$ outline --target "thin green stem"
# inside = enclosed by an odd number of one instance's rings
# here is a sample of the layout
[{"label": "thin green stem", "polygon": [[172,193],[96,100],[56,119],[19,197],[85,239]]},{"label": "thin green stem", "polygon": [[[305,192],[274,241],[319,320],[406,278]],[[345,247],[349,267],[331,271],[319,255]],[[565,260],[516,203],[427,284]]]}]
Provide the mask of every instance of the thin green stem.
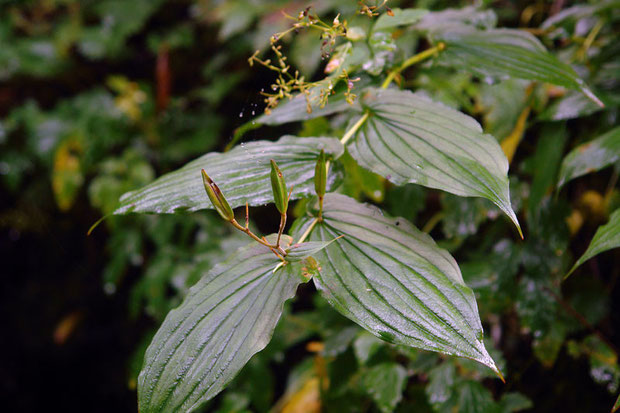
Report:
[{"label": "thin green stem", "polygon": [[389,85],[399,73],[405,69],[410,66],[418,63],[430,57],[435,55],[439,52],[445,50],[445,43],[439,42],[435,47],[428,49],[409,58],[405,61],[398,67],[390,72],[381,87],[385,90]]},{"label": "thin green stem", "polygon": [[586,38],[584,42],[580,51],[581,59],[585,61],[587,56],[587,52],[592,45],[596,37],[600,31],[604,26],[604,20],[599,20],[595,25]]},{"label": "thin green stem", "polygon": [[280,244],[281,236],[283,232],[286,222],[287,218],[287,214],[285,213],[281,213],[280,225],[279,226],[276,244],[276,249],[280,249]]},{"label": "thin green stem", "polygon": [[305,240],[309,235],[320,219],[319,218],[315,218],[310,225],[302,235],[298,241],[296,242],[299,244],[305,241]]},{"label": "thin green stem", "polygon": [[[381,87],[385,90],[392,81],[401,71],[410,66],[426,59],[445,49],[445,44],[440,42],[435,47],[428,49],[409,58],[398,67],[389,73]],[[370,113],[367,111],[344,135],[340,142],[344,145],[349,141],[369,117]]]},{"label": "thin green stem", "polygon": [[369,116],[369,112],[366,112],[344,135],[341,140],[340,140],[343,145],[345,145],[347,141],[351,138],[364,123],[368,118]]},{"label": "thin green stem", "polygon": [[434,214],[427,222],[424,227],[423,226],[422,232],[426,233],[430,233],[437,224],[443,219],[444,215],[442,212],[437,212],[439,213]]},{"label": "thin green stem", "polygon": [[229,221],[234,227],[241,231],[245,233],[253,239],[263,245],[272,249],[279,249],[279,245],[273,245],[263,240],[257,236],[248,228],[241,226],[235,219],[231,219],[233,220]]}]

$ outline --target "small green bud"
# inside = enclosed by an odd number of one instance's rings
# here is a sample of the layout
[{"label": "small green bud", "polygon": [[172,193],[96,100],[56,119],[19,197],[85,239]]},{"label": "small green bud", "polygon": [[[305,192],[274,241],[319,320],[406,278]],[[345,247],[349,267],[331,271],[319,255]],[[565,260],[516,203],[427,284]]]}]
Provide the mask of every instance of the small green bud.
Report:
[{"label": "small green bud", "polygon": [[326,158],[324,150],[321,150],[315,168],[314,184],[317,195],[321,198],[325,195],[327,177]]},{"label": "small green bud", "polygon": [[285,181],[283,176],[275,161],[271,159],[271,180],[272,190],[274,195],[274,199],[276,206],[278,210],[281,214],[285,214],[287,210],[288,206],[288,195]]},{"label": "small green bud", "polygon": [[213,182],[204,169],[201,170],[203,182],[207,194],[213,206],[223,219],[231,222],[234,218],[234,214],[232,209],[217,185]]}]

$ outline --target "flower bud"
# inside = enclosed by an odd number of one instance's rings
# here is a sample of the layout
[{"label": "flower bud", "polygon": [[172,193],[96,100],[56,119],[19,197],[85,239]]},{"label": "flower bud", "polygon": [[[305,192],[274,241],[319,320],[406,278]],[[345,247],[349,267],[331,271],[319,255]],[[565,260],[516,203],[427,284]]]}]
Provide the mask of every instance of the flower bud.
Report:
[{"label": "flower bud", "polygon": [[285,181],[283,176],[275,161],[271,159],[271,180],[272,190],[274,195],[274,199],[276,206],[278,210],[281,214],[285,214],[287,210],[288,206],[288,195]]},{"label": "flower bud", "polygon": [[234,214],[232,209],[221,192],[218,186],[213,182],[204,169],[201,170],[203,182],[207,194],[213,206],[223,219],[231,222],[234,218]]},{"label": "flower bud", "polygon": [[321,198],[325,195],[327,177],[326,158],[324,150],[321,150],[315,168],[314,184],[317,195]]}]

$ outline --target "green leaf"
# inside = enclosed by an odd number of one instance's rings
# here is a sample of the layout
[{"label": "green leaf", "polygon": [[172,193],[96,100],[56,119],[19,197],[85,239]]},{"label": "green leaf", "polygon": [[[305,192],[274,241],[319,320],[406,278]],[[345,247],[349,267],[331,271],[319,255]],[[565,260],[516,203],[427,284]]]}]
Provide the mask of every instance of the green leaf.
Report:
[{"label": "green leaf", "polygon": [[407,371],[400,365],[396,363],[383,363],[369,369],[362,377],[362,385],[373,399],[382,412],[389,413],[393,411],[396,406],[402,399],[402,395],[407,379]]},{"label": "green leaf", "polygon": [[548,52],[545,48],[534,36],[527,32],[513,29],[496,29],[481,31],[465,27],[449,28],[444,31],[435,33],[434,40],[446,43],[446,49],[439,55],[438,63],[470,71],[484,78],[517,78],[545,82],[581,91],[589,98],[600,106],[604,106],[569,65],[564,63]]},{"label": "green leaf", "polygon": [[536,151],[532,159],[532,164],[531,168],[533,177],[528,203],[528,209],[531,216],[535,216],[536,212],[545,196],[552,193],[560,165],[562,155],[567,139],[567,132],[565,122],[559,123],[555,122],[543,126],[536,148]]},{"label": "green leaf", "polygon": [[304,242],[300,244],[295,244],[290,247],[287,252],[286,260],[292,262],[304,260],[304,259],[314,255],[328,246],[336,240],[334,239],[330,241],[314,241]]},{"label": "green leaf", "polygon": [[[284,136],[275,142],[265,141],[257,141],[241,145],[226,153],[209,153],[187,164],[183,167],[159,178],[152,183],[138,190],[126,193],[120,198],[120,204],[114,213],[123,214],[131,212],[166,213],[213,208],[205,192],[202,182],[200,171],[203,167],[223,193],[231,207],[243,206],[246,202],[253,206],[273,202],[273,196],[269,178],[270,172],[270,159],[276,160],[288,184],[294,187],[291,200],[313,193],[314,183],[313,179],[316,160],[321,150],[336,158],[344,152],[342,146],[336,138],[298,138],[291,136]],[[327,186],[333,185],[336,179],[332,173]]]},{"label": "green leaf", "polygon": [[613,408],[612,406],[611,412],[613,413],[617,412],[620,408],[620,395],[619,393],[618,397],[615,402]]},{"label": "green leaf", "polygon": [[453,393],[453,389],[456,373],[454,363],[444,362],[430,370],[429,375],[429,382],[425,389],[429,403],[437,408],[451,399]]},{"label": "green leaf", "polygon": [[428,10],[420,9],[408,9],[402,10],[398,8],[394,8],[392,11],[393,15],[391,16],[386,13],[382,14],[377,20],[373,28],[373,31],[377,31],[394,28],[394,27],[413,24],[417,22],[428,13]]},{"label": "green leaf", "polygon": [[324,343],[324,347],[321,353],[323,356],[330,357],[335,357],[343,353],[348,349],[352,342],[361,330],[357,325],[353,325],[340,329],[328,336]]},{"label": "green leaf", "polygon": [[451,407],[450,411],[457,411],[460,413],[486,413],[492,410],[495,406],[491,392],[479,382],[471,380],[467,380],[459,384],[455,390],[458,395],[457,402],[453,405]]},{"label": "green leaf", "polygon": [[599,254],[608,250],[620,247],[620,208],[612,212],[608,223],[599,227],[596,232],[585,253],[579,258],[570,271],[566,274],[565,279],[578,267],[586,261]]},{"label": "green leaf", "polygon": [[[600,106],[596,104],[581,93],[574,91],[569,91],[566,95],[554,102],[548,107],[544,111],[539,117],[540,120],[561,120],[572,119],[587,116],[603,109]],[[604,96],[601,95],[601,99],[605,101]]]},{"label": "green leaf", "polygon": [[[324,202],[323,221],[316,224],[309,238],[314,241],[330,240],[339,235],[346,235],[316,255],[322,269],[313,279],[323,296],[340,312],[367,330],[385,341],[474,359],[496,371],[495,363],[487,352],[482,341],[483,334],[473,292],[465,285],[456,261],[444,250],[438,248],[431,238],[418,230],[405,220],[385,218],[379,209],[358,202],[346,196],[331,193],[326,195]],[[297,221],[293,231],[303,231],[313,218],[305,216]]]},{"label": "green leaf", "polygon": [[567,182],[573,179],[589,173],[595,172],[619,161],[620,159],[620,127],[617,127],[598,137],[573,149],[563,160],[558,185],[559,189]]},{"label": "green leaf", "polygon": [[476,27],[482,29],[489,29],[496,26],[497,21],[497,17],[494,11],[490,9],[486,10],[482,10],[474,6],[470,6],[459,9],[447,9],[426,14],[420,22],[415,27],[419,30],[432,31],[447,27],[470,26]]},{"label": "green leaf", "polygon": [[507,176],[508,162],[496,140],[490,135],[483,133],[479,124],[472,118],[418,94],[407,91],[369,89],[363,95],[363,103],[371,114],[348,147],[350,153],[361,166],[385,177],[396,184],[414,183],[463,196],[476,196],[490,199],[509,217],[520,230],[518,221],[510,203],[508,180]]},{"label": "green leaf", "polygon": [[[279,263],[279,259],[265,247],[254,242],[237,251],[224,262],[215,266],[193,287],[180,307],[170,312],[146,352],[144,366],[138,380],[138,397],[141,412],[153,412],[192,411],[217,394],[230,382],[251,357],[266,346],[281,315],[284,302],[293,296],[298,285],[301,281],[299,265],[292,264],[275,273],[271,270]],[[284,236],[285,243],[291,243],[291,237]],[[267,238],[275,242],[275,234]]]},{"label": "green leaf", "polygon": [[363,331],[355,340],[353,344],[354,353],[357,359],[360,364],[366,364],[372,357],[375,354],[382,348],[386,345],[384,341],[380,340],[373,335],[365,331]]},{"label": "green leaf", "polygon": [[489,209],[496,211],[486,200],[478,198],[467,198],[459,197],[449,194],[443,194],[440,198],[441,202],[443,216],[441,220],[442,231],[447,239],[455,239],[467,237],[476,233],[480,224],[484,222],[489,216]]},{"label": "green leaf", "polygon": [[230,392],[226,392],[224,396],[219,408],[214,413],[251,413],[250,409],[247,409],[250,403],[250,400],[247,394],[238,393]]},{"label": "green leaf", "polygon": [[533,407],[532,401],[522,394],[516,392],[504,393],[498,403],[498,413],[510,413],[522,410],[529,409]]},{"label": "green leaf", "polygon": [[[483,120],[484,130],[495,137],[500,141],[509,136],[516,126],[519,116],[527,105],[528,101],[526,92],[527,88],[527,82],[519,79],[508,79],[496,84],[484,84],[480,86],[479,100],[478,103],[482,108],[484,115]],[[505,104],[509,102],[512,104]]]}]

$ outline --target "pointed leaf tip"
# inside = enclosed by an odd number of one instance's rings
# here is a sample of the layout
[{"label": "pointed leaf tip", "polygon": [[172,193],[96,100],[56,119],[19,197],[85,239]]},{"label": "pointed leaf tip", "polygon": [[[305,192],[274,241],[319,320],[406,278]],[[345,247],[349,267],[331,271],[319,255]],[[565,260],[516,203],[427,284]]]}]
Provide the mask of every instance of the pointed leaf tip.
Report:
[{"label": "pointed leaf tip", "polygon": [[569,272],[564,276],[563,280],[567,279],[578,267],[588,260],[601,253],[611,249],[620,247],[620,207],[611,214],[608,222],[598,228],[586,251],[584,253],[575,263]]},{"label": "pointed leaf tip", "polygon": [[373,114],[359,130],[356,135],[348,144],[349,153],[362,167],[378,174],[398,185],[412,183],[442,190],[461,196],[471,196],[487,198],[500,208],[515,224],[521,234],[518,222],[510,202],[508,173],[508,161],[496,139],[492,136],[484,133],[479,123],[473,118],[417,93],[394,90],[381,90],[368,88],[362,99]]},{"label": "pointed leaf tip", "polygon": [[[312,279],[320,292],[338,311],[381,339],[394,343],[469,358],[497,371],[497,367],[481,341],[483,332],[473,291],[465,284],[457,264],[447,251],[440,249],[430,237],[418,230],[405,220],[389,218],[376,208],[335,193],[327,193],[324,201],[323,220],[317,223],[309,236],[310,242],[327,242],[340,235],[346,235],[330,246],[317,252],[315,256],[322,268]],[[303,216],[295,226],[300,232],[310,224],[311,216]],[[410,298],[405,303],[401,296]]]},{"label": "pointed leaf tip", "polygon": [[605,104],[588,88],[584,86],[584,87],[581,88],[581,92],[589,99],[601,108],[605,108]]},{"label": "pointed leaf tip", "polygon": [[506,384],[505,378],[504,377],[500,370],[496,367],[493,370],[497,375],[501,381],[505,384]]}]

